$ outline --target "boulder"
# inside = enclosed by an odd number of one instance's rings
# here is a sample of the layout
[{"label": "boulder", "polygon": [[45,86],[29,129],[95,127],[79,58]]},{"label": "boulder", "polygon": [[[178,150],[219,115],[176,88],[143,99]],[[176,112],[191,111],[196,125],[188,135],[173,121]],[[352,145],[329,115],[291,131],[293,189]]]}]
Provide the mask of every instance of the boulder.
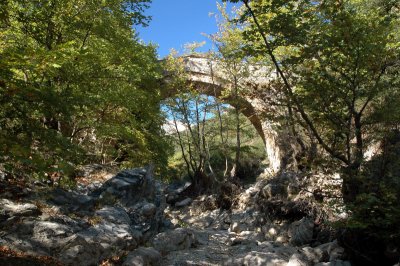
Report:
[{"label": "boulder", "polygon": [[299,246],[310,243],[313,239],[313,235],[314,223],[312,219],[305,217],[300,220],[292,223],[289,228],[288,234],[290,238],[290,243],[294,245]]},{"label": "boulder", "polygon": [[183,194],[185,194],[185,192],[191,185],[191,183],[189,182],[184,183],[186,184],[178,183],[173,183],[168,186],[165,191],[166,195],[166,202],[173,205],[174,204],[180,200],[182,200]]},{"label": "boulder", "polygon": [[124,209],[131,221],[130,224],[133,229],[141,232],[143,236],[143,240],[146,241],[156,234],[163,225],[164,219],[165,197],[160,183],[155,181],[153,177],[153,167],[140,168],[125,170],[120,172],[112,178],[105,182],[102,187],[92,193],[91,196],[98,198],[97,201],[99,206],[115,205],[119,205]]},{"label": "boulder", "polygon": [[59,206],[64,212],[72,212],[76,213],[80,212],[86,214],[93,210],[95,205],[95,200],[93,197],[73,191],[66,191],[60,188],[56,188],[56,189],[49,193],[49,203],[53,205]]},{"label": "boulder", "polygon": [[13,217],[32,216],[37,216],[41,214],[41,212],[36,205],[29,203],[17,203],[7,199],[0,199],[0,223],[5,221]]},{"label": "boulder", "polygon": [[314,264],[310,262],[304,254],[298,253],[296,253],[291,256],[287,265],[288,266],[311,266]]},{"label": "boulder", "polygon": [[107,206],[95,212],[95,224],[91,227],[78,233],[88,242],[93,243],[100,243],[104,250],[111,255],[113,250],[135,248],[141,240],[141,232],[134,230],[131,226],[131,221],[128,215],[122,207],[111,207]]},{"label": "boulder", "polygon": [[150,218],[154,216],[157,210],[156,206],[152,203],[148,203],[146,204],[141,208],[141,212],[143,216],[147,217],[151,217]]},{"label": "boulder", "polygon": [[159,266],[162,258],[160,252],[151,247],[139,247],[139,248],[131,252],[127,255],[127,257],[122,265],[125,266]]},{"label": "boulder", "polygon": [[145,168],[138,168],[134,169],[124,170],[105,182],[102,187],[94,191],[91,195],[99,198],[103,204],[112,203],[106,201],[113,201],[118,202],[125,206],[131,206],[138,202],[141,199],[146,198],[153,199],[154,193],[154,188],[151,188],[149,184],[153,180],[146,180],[146,177],[149,177],[153,173],[148,173]]},{"label": "boulder", "polygon": [[94,242],[88,242],[82,237],[78,235],[74,235],[65,239],[63,247],[60,252],[56,257],[62,262],[66,265],[74,266],[77,265],[95,265],[99,264],[101,260],[105,259],[107,254],[105,253],[103,248],[100,243]]},{"label": "boulder", "polygon": [[65,243],[65,238],[69,237],[75,233],[73,229],[67,225],[54,222],[44,221],[39,221],[34,224],[32,237],[31,240],[36,244],[41,246],[39,247],[45,248],[50,251],[56,250],[62,247]]},{"label": "boulder", "polygon": [[312,248],[307,246],[301,249],[301,253],[311,262],[315,264],[316,263],[324,261],[327,261],[328,253],[324,250],[317,247],[316,248]]},{"label": "boulder", "polygon": [[230,223],[230,227],[229,231],[239,233],[243,231],[254,231],[256,228],[256,224],[258,224],[258,217],[259,213],[252,210],[253,209],[249,209],[243,212],[236,212],[232,213],[229,218],[225,220]]},{"label": "boulder", "polygon": [[196,244],[196,240],[195,235],[191,230],[184,228],[178,228],[173,230],[160,233],[154,237],[152,243],[155,249],[156,249],[163,254],[166,254],[172,251],[188,249],[193,245]]},{"label": "boulder", "polygon": [[329,261],[342,260],[345,258],[344,255],[345,251],[343,247],[342,247],[338,244],[337,240],[331,242],[323,244],[318,246],[313,249],[315,253],[322,254],[319,256],[323,257],[318,261]]}]

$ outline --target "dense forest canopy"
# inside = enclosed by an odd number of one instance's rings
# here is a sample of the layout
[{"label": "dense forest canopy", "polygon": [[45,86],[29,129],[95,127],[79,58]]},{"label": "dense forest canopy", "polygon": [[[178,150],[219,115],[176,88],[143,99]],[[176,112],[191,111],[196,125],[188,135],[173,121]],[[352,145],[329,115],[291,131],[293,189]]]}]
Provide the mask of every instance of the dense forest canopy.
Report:
[{"label": "dense forest canopy", "polygon": [[159,108],[159,82],[162,72],[156,56],[155,47],[140,43],[134,29],[135,25],[144,25],[150,19],[142,13],[150,1],[66,1],[62,0],[46,1],[1,1],[0,76],[0,161],[6,169],[17,174],[26,173],[32,171],[41,175],[50,171],[71,171],[75,164],[87,162],[109,163],[114,161],[131,165],[141,165],[154,161],[166,160],[161,128],[163,118]]}]

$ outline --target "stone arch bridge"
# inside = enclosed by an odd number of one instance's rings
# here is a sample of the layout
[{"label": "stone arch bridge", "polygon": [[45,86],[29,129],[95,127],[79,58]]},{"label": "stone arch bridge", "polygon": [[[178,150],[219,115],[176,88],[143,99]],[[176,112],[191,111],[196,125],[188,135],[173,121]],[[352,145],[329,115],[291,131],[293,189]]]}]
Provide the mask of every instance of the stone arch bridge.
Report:
[{"label": "stone arch bridge", "polygon": [[[216,97],[223,101],[236,107],[232,97],[223,96],[223,91],[232,86],[232,82],[228,81],[227,77],[227,73],[222,64],[201,55],[190,55],[182,57],[185,66],[185,70],[188,74],[188,81],[193,85],[194,89],[203,94]],[[262,100],[247,94],[241,94],[239,100],[240,110],[250,121],[264,142],[266,152],[270,166],[269,170],[275,173],[284,168],[286,165],[282,148],[281,138],[276,130],[274,130],[273,124],[265,118],[265,105]],[[248,76],[239,81],[240,88],[259,87],[268,87],[272,80],[277,78],[275,73],[273,73],[265,67],[251,66],[247,70]],[[165,98],[173,97],[177,92],[173,91],[165,91],[162,96]]]}]

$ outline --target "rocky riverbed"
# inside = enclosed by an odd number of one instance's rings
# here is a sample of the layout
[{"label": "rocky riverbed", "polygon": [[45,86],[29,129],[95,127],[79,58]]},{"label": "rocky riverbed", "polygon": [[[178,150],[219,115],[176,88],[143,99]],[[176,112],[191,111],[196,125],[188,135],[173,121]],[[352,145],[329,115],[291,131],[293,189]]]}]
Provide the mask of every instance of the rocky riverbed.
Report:
[{"label": "rocky riverbed", "polygon": [[[154,179],[152,169],[139,168],[123,171],[105,178],[102,182],[80,182],[75,190],[51,189],[33,190],[18,199],[8,192],[0,194],[0,265],[286,265],[350,265],[342,248],[335,238],[335,232],[324,224],[324,212],[319,210],[306,199],[304,192],[312,188],[301,189],[305,183],[295,175],[287,174],[268,179],[262,179],[245,189],[236,187],[228,190],[235,193],[223,195],[204,195],[193,198],[184,193],[187,185],[166,187]],[[230,208],[226,208],[226,204],[220,202],[229,202]]]}]

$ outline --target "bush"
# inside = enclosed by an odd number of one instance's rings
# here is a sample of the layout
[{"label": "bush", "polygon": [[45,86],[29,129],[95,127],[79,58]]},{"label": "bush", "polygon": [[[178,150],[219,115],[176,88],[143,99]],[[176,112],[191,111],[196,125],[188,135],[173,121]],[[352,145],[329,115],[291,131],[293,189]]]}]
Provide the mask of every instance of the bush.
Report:
[{"label": "bush", "polygon": [[343,238],[343,243],[348,249],[349,254],[357,263],[365,265],[366,264],[392,265],[400,260],[400,255],[400,180],[400,132],[396,131],[389,134],[382,143],[381,150],[381,154],[377,155],[365,164],[359,176],[359,190],[355,202],[348,206],[351,215],[350,219],[346,222],[346,229]]}]

